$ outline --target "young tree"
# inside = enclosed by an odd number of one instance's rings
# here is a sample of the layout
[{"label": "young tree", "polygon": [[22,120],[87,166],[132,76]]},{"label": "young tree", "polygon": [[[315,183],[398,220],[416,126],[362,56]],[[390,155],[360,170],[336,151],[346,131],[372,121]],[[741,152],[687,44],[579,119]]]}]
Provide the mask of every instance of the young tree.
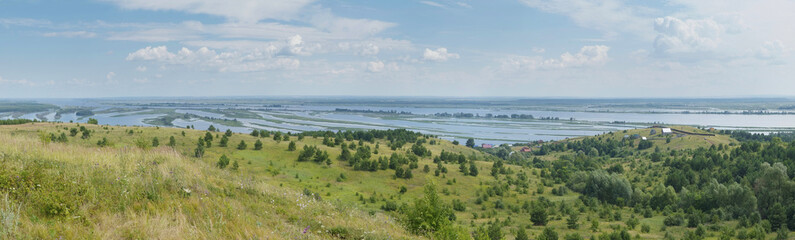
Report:
[{"label": "young tree", "polygon": [[578,219],[579,217],[577,213],[573,212],[572,212],[567,220],[567,227],[570,229],[578,229],[579,227]]},{"label": "young tree", "polygon": [[175,147],[176,145],[176,141],[174,136],[170,136],[168,144],[169,147]]},{"label": "young tree", "polygon": [[217,129],[212,125],[210,125],[208,129],[208,131],[213,132],[215,132]]},{"label": "young tree", "polygon": [[254,146],[254,150],[261,150],[263,146],[263,142],[262,144],[261,140],[257,139]]},{"label": "young tree", "polygon": [[222,147],[226,147],[228,146],[228,142],[229,140],[227,136],[225,135],[224,134],[221,138],[221,140],[219,142],[219,146]]},{"label": "young tree", "polygon": [[205,151],[204,147],[204,143],[203,139],[199,138],[199,141],[197,142],[197,146],[195,150],[194,151],[194,156],[198,158],[200,158],[203,156]]},{"label": "young tree", "polygon": [[228,165],[229,165],[230,160],[224,153],[219,159],[217,163],[217,166],[222,169],[223,169]]},{"label": "young tree", "polygon": [[98,125],[98,120],[94,118],[90,118],[87,120],[87,124],[91,124]]},{"label": "young tree", "polygon": [[247,147],[247,145],[244,140],[241,140],[241,141],[237,147],[238,150],[245,150]]},{"label": "young tree", "polygon": [[547,224],[548,218],[548,214],[546,209],[540,202],[536,202],[533,207],[531,211],[531,220],[535,226],[544,226]]},{"label": "young tree", "polygon": [[538,237],[537,239],[540,240],[558,240],[558,234],[550,227],[546,227],[543,231]]},{"label": "young tree", "polygon": [[502,225],[499,221],[495,221],[494,223],[489,226],[488,231],[489,238],[492,240],[501,240],[503,239],[503,235],[501,231],[501,227]]},{"label": "young tree", "polygon": [[259,130],[253,130],[250,135],[254,137],[259,137],[259,132],[260,134]]},{"label": "young tree", "polygon": [[528,236],[524,228],[523,227],[519,227],[519,228],[516,235],[515,240],[529,240]]},{"label": "young tree", "polygon": [[159,139],[156,137],[155,136],[152,140],[152,147],[158,147],[159,145]]},{"label": "young tree", "polygon": [[425,186],[425,193],[423,198],[417,199],[414,203],[413,207],[403,209],[406,219],[406,226],[411,232],[418,233],[427,233],[434,232],[444,227],[452,224],[449,218],[453,212],[451,208],[443,203],[437,193],[435,184],[430,183]]},{"label": "young tree", "polygon": [[235,171],[237,171],[239,169],[239,165],[237,160],[235,160],[232,165],[231,169]]},{"label": "young tree", "polygon": [[228,137],[231,137],[233,133],[230,129],[228,129],[226,130],[224,135]]},{"label": "young tree", "polygon": [[286,150],[291,151],[295,151],[296,149],[296,143],[293,141],[291,141],[288,146],[288,149]]},{"label": "young tree", "polygon": [[91,136],[91,134],[89,130],[84,130],[83,132],[82,130],[82,134],[81,138],[84,139],[89,139]]},{"label": "young tree", "polygon": [[455,140],[453,140],[452,143],[454,145],[459,145],[459,141]]},{"label": "young tree", "polygon": [[211,142],[211,140],[212,142],[214,137],[212,133],[208,132],[206,132],[204,137],[205,141]]},{"label": "young tree", "polygon": [[471,161],[469,167],[469,175],[473,176],[477,176],[478,174],[478,169],[474,162],[475,161]]}]

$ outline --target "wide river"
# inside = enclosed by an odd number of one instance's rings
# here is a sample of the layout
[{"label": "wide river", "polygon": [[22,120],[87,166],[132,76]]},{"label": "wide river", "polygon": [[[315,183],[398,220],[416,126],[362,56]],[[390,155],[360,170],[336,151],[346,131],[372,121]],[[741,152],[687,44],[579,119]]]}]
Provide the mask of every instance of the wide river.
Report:
[{"label": "wide river", "polygon": [[[640,113],[614,112],[556,111],[540,111],[493,107],[442,107],[401,106],[395,107],[385,106],[300,104],[265,107],[261,105],[245,104],[227,108],[245,109],[259,117],[238,118],[217,112],[225,109],[217,106],[211,107],[157,107],[174,110],[178,115],[187,113],[209,118],[237,119],[243,126],[227,126],[204,119],[176,119],[172,123],[176,128],[192,125],[197,129],[205,129],[211,124],[222,129],[230,129],[237,132],[249,132],[253,129],[260,129],[295,132],[321,130],[368,129],[386,129],[403,128],[440,136],[446,139],[464,141],[468,138],[475,138],[478,143],[506,143],[527,142],[539,140],[558,140],[571,137],[595,135],[606,132],[664,124],[675,125],[690,125],[723,129],[739,129],[763,133],[795,130],[795,114],[776,115],[727,114]],[[54,103],[63,106],[90,106],[97,112],[107,111],[91,116],[103,124],[134,126],[151,126],[143,120],[155,118],[166,115],[147,113],[138,106],[91,103],[74,101]],[[17,118],[37,119],[67,122],[85,122],[87,118],[77,116],[73,113],[63,114],[56,120],[54,110],[15,116],[8,114],[0,115],[0,119]],[[481,116],[523,114],[533,115],[537,119],[513,119],[474,117],[470,118],[436,117],[435,113],[469,113]],[[395,114],[369,113],[364,111],[386,111],[409,112],[412,114]],[[128,108],[133,110],[106,111],[114,108]],[[538,120],[542,117],[558,118],[560,120]],[[355,111],[334,111],[339,108]],[[205,109],[212,109],[217,111],[209,112]]]}]

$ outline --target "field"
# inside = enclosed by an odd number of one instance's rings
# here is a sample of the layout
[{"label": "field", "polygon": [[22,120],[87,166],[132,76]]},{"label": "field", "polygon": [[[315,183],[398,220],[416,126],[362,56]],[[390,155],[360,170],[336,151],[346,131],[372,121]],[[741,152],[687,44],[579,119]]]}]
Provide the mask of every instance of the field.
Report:
[{"label": "field", "polygon": [[[666,227],[663,223],[671,210],[648,210],[623,204],[586,204],[581,193],[566,189],[567,182],[551,176],[557,162],[582,156],[574,150],[552,151],[547,154],[520,153],[518,146],[513,147],[514,153],[505,159],[440,139],[428,138],[425,146],[432,154],[419,157],[411,179],[397,178],[394,170],[361,171],[336,158],[342,153],[339,144],[332,147],[324,145],[323,137],[290,135],[286,139],[230,133],[226,147],[219,146],[224,131],[208,132],[214,139],[201,157],[195,157],[196,142],[209,131],[187,129],[150,127],[125,127],[85,124],[57,123],[34,123],[0,127],[0,157],[3,167],[0,171],[0,190],[3,194],[2,211],[6,235],[14,238],[119,239],[215,239],[219,238],[300,239],[356,238],[375,239],[424,238],[404,228],[402,211],[384,207],[391,204],[407,208],[423,195],[423,186],[434,182],[444,203],[460,201],[465,208],[455,211],[455,222],[471,233],[481,228],[496,225],[505,239],[514,239],[519,229],[524,229],[533,240],[548,228],[565,235],[577,234],[586,238],[624,231],[632,237],[645,239],[682,238],[698,229],[682,225]],[[725,145],[724,154],[739,143],[727,135],[705,136],[676,136],[649,135],[649,129],[636,129],[550,143],[544,146],[589,140],[622,141],[625,135],[647,136],[654,147],[641,150],[624,147],[624,156],[592,158],[598,169],[610,170],[620,165],[622,174],[636,188],[648,192],[665,181],[663,162],[653,162],[648,159],[657,151],[688,151]],[[413,142],[392,150],[386,138],[369,141],[343,140],[344,144],[373,148],[371,159],[388,158],[393,155],[412,156]],[[461,173],[458,162],[433,161],[442,152],[464,155],[479,170],[477,176]],[[330,156],[329,164],[297,160],[303,146],[316,146]],[[728,229],[740,229],[736,220],[730,219],[709,225],[702,237],[715,239]],[[531,221],[531,213],[538,204],[547,205],[548,222],[542,227]],[[84,127],[91,137],[84,139],[78,134],[70,137],[70,129]],[[224,155],[231,161],[228,167],[221,169],[216,165]],[[52,141],[49,135],[57,136],[67,134],[66,141]],[[296,144],[296,151],[288,151],[290,141]],[[172,136],[175,141],[174,147],[165,146]],[[695,128],[677,127],[682,130],[704,132]],[[262,142],[262,149],[254,150],[257,140]],[[237,148],[242,140],[247,146],[243,151]],[[628,227],[629,219],[637,219],[635,226]],[[572,215],[576,215],[575,228],[570,225]],[[153,138],[158,138],[159,146],[152,147]],[[435,173],[439,166],[447,169],[440,174]],[[766,237],[776,237],[776,232],[767,232]],[[634,147],[640,143],[640,139],[632,139]],[[493,171],[498,161],[503,167]]]}]

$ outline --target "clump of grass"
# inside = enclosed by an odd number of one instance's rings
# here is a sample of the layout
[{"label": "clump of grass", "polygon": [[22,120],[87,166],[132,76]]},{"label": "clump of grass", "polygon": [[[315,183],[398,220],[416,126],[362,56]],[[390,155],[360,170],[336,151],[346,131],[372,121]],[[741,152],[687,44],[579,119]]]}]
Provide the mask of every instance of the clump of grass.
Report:
[{"label": "clump of grass", "polygon": [[20,206],[11,201],[8,197],[8,194],[3,193],[0,199],[0,238],[4,238],[13,239],[18,236],[17,227],[19,220]]}]

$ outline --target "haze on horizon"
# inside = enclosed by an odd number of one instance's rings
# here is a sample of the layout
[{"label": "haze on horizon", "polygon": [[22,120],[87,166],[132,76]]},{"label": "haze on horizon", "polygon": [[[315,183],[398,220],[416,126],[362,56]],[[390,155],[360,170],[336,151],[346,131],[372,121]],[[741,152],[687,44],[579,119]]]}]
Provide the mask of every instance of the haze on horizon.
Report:
[{"label": "haze on horizon", "polygon": [[751,96],[793,96],[795,69],[795,30],[790,23],[795,22],[795,0],[738,1],[688,0],[651,1],[511,0],[485,1],[455,0],[388,1],[258,0],[116,0],[38,1],[0,0],[0,98],[180,96],[280,96],[299,95],[390,96],[537,97],[654,98]]}]

